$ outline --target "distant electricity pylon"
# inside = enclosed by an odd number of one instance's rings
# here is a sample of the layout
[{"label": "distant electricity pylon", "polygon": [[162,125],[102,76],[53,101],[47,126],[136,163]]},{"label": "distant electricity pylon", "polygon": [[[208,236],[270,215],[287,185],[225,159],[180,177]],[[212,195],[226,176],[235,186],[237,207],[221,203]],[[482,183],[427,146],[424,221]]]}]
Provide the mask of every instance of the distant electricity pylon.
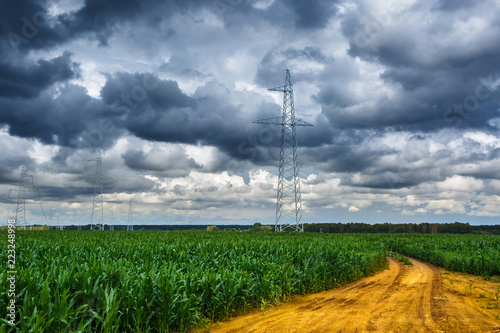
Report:
[{"label": "distant electricity pylon", "polygon": [[103,186],[102,165],[101,154],[99,150],[97,158],[90,160],[92,161],[96,161],[96,170],[94,180],[94,190],[92,210],[90,230],[104,230],[104,205]]},{"label": "distant electricity pylon", "polygon": [[[19,184],[17,191],[18,191],[18,195],[16,209],[16,224],[15,222],[16,227],[23,225],[25,230],[27,230],[26,209],[26,189],[34,192],[43,212],[43,208],[40,203],[40,197],[38,188],[35,187],[33,183],[33,175],[26,175],[26,167],[22,166],[21,173]],[[26,183],[26,178],[28,178],[31,177],[31,183]],[[10,191],[9,194],[10,197]]]},{"label": "distant electricity pylon", "polygon": [[289,229],[303,232],[301,195],[298,163],[297,158],[296,126],[314,126],[295,117],[293,91],[293,87],[290,76],[290,71],[286,69],[285,85],[269,89],[267,90],[283,92],[284,95],[283,100],[282,117],[278,117],[263,119],[254,121],[253,123],[269,125],[281,125],[281,141],[278,184],[277,196],[276,213],[275,231],[280,232]]},{"label": "distant electricity pylon", "polygon": [[26,196],[26,185],[25,181],[26,175],[26,168],[23,166],[21,170],[21,174],[19,184],[18,193],[18,197],[16,209],[16,226],[23,225],[26,230],[25,204]]},{"label": "distant electricity pylon", "polygon": [[133,231],[133,215],[132,204],[132,200],[130,200],[129,203],[128,219],[127,224],[127,231]]},{"label": "distant electricity pylon", "polygon": [[64,226],[63,224],[59,222],[59,214],[55,208],[54,210],[51,206],[49,213],[49,219],[51,226],[52,224],[52,219],[55,215],[57,222],[55,228],[57,230],[64,230]]},{"label": "distant electricity pylon", "polygon": [[114,215],[112,209],[110,212],[110,220],[109,229],[110,231],[114,231]]}]

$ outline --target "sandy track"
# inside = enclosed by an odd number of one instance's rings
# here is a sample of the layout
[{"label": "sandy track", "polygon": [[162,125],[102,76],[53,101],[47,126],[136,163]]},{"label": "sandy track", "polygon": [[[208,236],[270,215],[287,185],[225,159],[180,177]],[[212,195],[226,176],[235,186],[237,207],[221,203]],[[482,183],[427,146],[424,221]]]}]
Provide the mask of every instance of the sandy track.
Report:
[{"label": "sandy track", "polygon": [[[234,318],[227,322],[213,324],[211,332],[251,332],[256,333],[267,332],[271,333],[306,332],[490,332],[500,332],[500,317],[499,302],[495,297],[496,283],[485,281],[483,279],[463,274],[451,273],[426,263],[412,259],[414,266],[405,266],[389,257],[389,269],[371,277],[367,277],[343,287],[316,294],[296,297],[290,302],[268,310],[264,313],[257,310],[252,313]],[[470,283],[475,285],[474,292],[470,292]]]}]

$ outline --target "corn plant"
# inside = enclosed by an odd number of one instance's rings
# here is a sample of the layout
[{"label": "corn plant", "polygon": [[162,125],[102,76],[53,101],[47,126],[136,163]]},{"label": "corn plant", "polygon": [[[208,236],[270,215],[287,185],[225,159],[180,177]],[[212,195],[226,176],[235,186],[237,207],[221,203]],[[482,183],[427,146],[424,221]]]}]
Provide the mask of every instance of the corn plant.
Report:
[{"label": "corn plant", "polygon": [[[155,232],[26,231],[19,232],[16,244],[18,273],[16,281],[17,326],[11,328],[4,320],[0,322],[0,332],[185,332],[194,327],[206,326],[209,321],[223,320],[255,308],[265,309],[290,299],[292,295],[323,291],[357,280],[387,267],[387,250],[476,274],[499,274],[500,248],[498,236],[452,235],[426,235],[336,234],[208,232],[204,231]],[[0,304],[8,304],[7,282],[5,273],[0,271]],[[5,307],[1,308],[0,318],[6,318]],[[6,262],[7,254],[4,250],[0,256]],[[0,238],[7,240],[6,233],[0,232]]]}]

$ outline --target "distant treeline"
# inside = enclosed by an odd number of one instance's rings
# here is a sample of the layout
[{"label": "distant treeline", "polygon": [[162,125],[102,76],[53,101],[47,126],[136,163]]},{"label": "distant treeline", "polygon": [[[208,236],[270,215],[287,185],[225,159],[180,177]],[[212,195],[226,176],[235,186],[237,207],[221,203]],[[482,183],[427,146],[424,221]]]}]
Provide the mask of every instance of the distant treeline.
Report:
[{"label": "distant treeline", "polygon": [[[162,231],[185,230],[206,230],[209,225],[134,225],[134,231]],[[252,225],[218,225],[217,227],[221,230],[247,230],[252,228]],[[64,230],[90,230],[90,225],[83,225],[79,226],[73,225],[64,226]],[[114,231],[123,231],[127,230],[127,225],[113,225]],[[105,224],[104,228],[106,231],[110,230],[110,226]],[[59,228],[55,226],[50,226],[50,230],[55,230]]]},{"label": "distant treeline", "polygon": [[[456,223],[422,223],[418,224],[414,223],[395,224],[389,223],[376,224],[358,223],[308,223],[304,224],[304,232],[342,233],[438,233],[461,234],[500,234],[500,225],[481,225],[477,226],[466,223],[454,222]],[[177,230],[207,230],[208,225],[134,225],[134,231],[151,231],[156,230],[160,231]],[[257,223],[253,225],[217,225],[218,229],[224,231],[243,231],[247,230],[262,231],[274,230],[274,225],[266,226]],[[122,231],[126,230],[126,225],[114,225],[114,231]],[[78,230],[79,226],[71,225],[63,227],[66,230]],[[90,225],[80,226],[80,230],[90,230]],[[110,230],[110,226],[105,224],[105,230]],[[51,230],[57,228],[50,226]]]},{"label": "distant treeline", "polygon": [[356,223],[322,223],[304,224],[304,232],[311,232],[336,233],[437,233],[460,234],[500,234],[500,225],[481,225],[477,226],[466,223],[454,222],[456,223],[422,223],[418,224],[412,223],[395,224],[387,223],[378,224]]}]

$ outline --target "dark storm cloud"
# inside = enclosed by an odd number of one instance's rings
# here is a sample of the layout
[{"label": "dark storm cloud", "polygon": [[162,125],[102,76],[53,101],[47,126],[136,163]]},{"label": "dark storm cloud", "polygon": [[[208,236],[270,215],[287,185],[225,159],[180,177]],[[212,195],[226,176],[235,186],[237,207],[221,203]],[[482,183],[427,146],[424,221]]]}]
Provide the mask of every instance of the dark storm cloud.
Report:
[{"label": "dark storm cloud", "polygon": [[21,166],[26,166],[28,170],[33,170],[36,164],[35,161],[31,158],[25,155],[21,154],[14,156],[10,155],[2,154],[3,155],[1,159],[2,163],[0,166],[0,176],[4,177],[0,181],[1,184],[4,181],[8,182],[17,183],[19,179],[20,174],[14,173],[12,172]]},{"label": "dark storm cloud", "polygon": [[[430,137],[426,135],[416,135],[410,134],[400,137],[403,149],[386,145],[394,143],[387,140],[387,135],[396,135],[397,131],[376,131],[368,129],[340,129],[334,134],[330,144],[300,150],[301,160],[312,161],[315,169],[329,174],[334,173],[341,180],[339,185],[375,189],[394,189],[407,188],[429,182],[445,180],[451,173],[449,166],[457,159],[447,150],[441,150],[430,153],[428,141]],[[459,163],[466,163],[467,155]]]},{"label": "dark storm cloud", "polygon": [[[25,0],[5,0],[0,3],[0,13],[2,13],[0,20],[0,34],[2,37],[0,43],[1,46],[0,51],[3,56],[9,56],[16,50],[27,45],[33,46],[35,44],[28,42],[38,35],[38,38],[46,39],[47,28],[43,34],[39,34],[39,28],[48,24],[46,10],[41,6],[39,1]],[[38,28],[33,21],[34,16],[38,24]]]},{"label": "dark storm cloud", "polygon": [[[9,55],[6,62],[0,64],[1,79],[0,84],[0,106],[4,111],[0,116],[0,123],[8,125],[10,135],[39,139],[43,143],[74,147],[91,147],[108,146],[121,132],[103,135],[99,122],[108,117],[113,128],[126,129],[140,138],[156,141],[215,145],[231,156],[240,159],[252,158],[258,162],[266,160],[265,154],[260,154],[261,149],[257,148],[249,155],[241,144],[252,141],[257,126],[250,124],[253,119],[242,116],[241,106],[227,101],[225,94],[216,83],[201,87],[192,97],[183,93],[175,81],[164,80],[148,82],[156,87],[152,90],[144,86],[144,78],[118,73],[109,77],[101,94],[103,103],[88,96],[83,89],[70,85],[55,89],[53,84],[62,83],[79,76],[79,64],[72,62],[69,52],[51,60],[41,59],[31,65],[26,61],[13,61],[12,50],[22,51],[49,48],[80,38],[97,39],[101,46],[106,46],[111,35],[127,22],[143,22],[154,30],[162,22],[177,13],[187,13],[191,10],[207,9],[221,15],[220,9],[211,2],[195,1],[107,1],[87,0],[79,10],[50,17],[46,7],[35,1],[24,0],[2,2],[0,9],[11,14],[2,18],[0,25],[3,36],[2,52]],[[290,10],[297,28],[315,29],[324,27],[335,8],[332,3],[324,1],[311,1],[306,7],[301,1],[284,1],[278,6],[284,6]],[[284,57],[325,61],[325,57],[318,48],[307,47],[301,50],[290,48],[283,53]],[[233,12],[257,15],[257,11],[243,2],[233,7]],[[266,15],[269,19],[274,15],[271,7]],[[124,124],[120,123],[117,117],[124,117]],[[143,99],[142,93],[145,88],[147,96]],[[176,34],[169,28],[169,36]]]},{"label": "dark storm cloud", "polygon": [[0,172],[0,184],[14,184],[17,180],[18,182],[18,179],[10,178],[7,176],[3,176]]},{"label": "dark storm cloud", "polygon": [[344,172],[360,172],[364,171],[368,168],[372,167],[373,164],[377,162],[378,158],[382,157],[381,153],[377,151],[371,151],[367,149],[360,149],[360,148],[340,146],[336,145],[337,146],[332,146],[315,149],[309,153],[315,156],[315,161],[319,164],[320,168],[327,171]]},{"label": "dark storm cloud", "polygon": [[119,1],[109,0],[105,1],[97,0],[86,0],[84,6],[76,12],[61,16],[62,25],[71,31],[79,33],[95,31],[97,38],[101,45],[107,45],[107,39],[112,32],[117,28],[117,24],[121,21],[126,21],[131,20],[142,15],[147,9],[152,7],[158,1],[133,1]]},{"label": "dark storm cloud", "polygon": [[[51,89],[42,92],[37,98],[27,99],[16,99],[0,98],[0,123],[8,126],[10,135],[27,138],[37,138],[43,143],[74,147],[78,146],[79,139],[83,136],[91,136],[93,129],[102,127],[102,121],[106,119],[111,125],[106,125],[109,129],[117,117],[105,117],[113,114],[110,108],[101,101],[91,98],[82,87],[68,84],[56,92]],[[102,138],[101,144],[109,143],[114,137],[108,136]]]},{"label": "dark storm cloud", "polygon": [[85,37],[97,40],[101,46],[107,46],[109,37],[119,29],[121,24],[128,22],[134,22],[149,25],[153,28],[166,19],[179,12],[185,12],[191,8],[200,8],[200,6],[206,6],[213,9],[213,3],[201,1],[189,1],[173,0],[169,1],[149,0],[129,0],[125,1],[115,0],[86,0],[82,8],[75,11],[54,16],[50,16],[46,6],[35,0],[8,0],[0,2],[0,13],[7,13],[0,21],[0,32],[6,37],[3,41],[3,52],[9,50],[6,46],[10,44],[10,51],[15,50],[24,51],[24,50],[49,48],[76,38]]},{"label": "dark storm cloud", "polygon": [[330,144],[307,148],[302,153],[307,157],[303,157],[304,160],[313,160],[318,168],[323,171],[330,172],[362,172],[376,164],[379,159],[386,155],[395,153],[395,151],[387,147],[380,146],[376,149],[368,144],[372,140],[383,135],[370,130],[345,130],[338,132],[332,136]]},{"label": "dark storm cloud", "polygon": [[[118,73],[108,79],[101,92],[103,100],[115,110],[127,113],[124,122],[125,128],[138,137],[146,140],[163,142],[213,145],[237,159],[245,159],[252,158],[252,154],[246,154],[245,148],[258,146],[258,139],[250,139],[258,133],[258,127],[250,122],[256,119],[242,111],[242,105],[233,104],[228,99],[230,92],[221,84],[214,82],[209,82],[196,90],[192,96],[187,95],[179,89],[177,82],[170,80],[162,80],[150,74],[140,74]],[[270,105],[264,103],[259,111],[263,114],[269,114],[268,110],[271,106],[275,112],[275,104]],[[242,147],[245,142],[249,144]]]},{"label": "dark storm cloud", "polygon": [[[163,22],[177,14],[192,16],[192,12],[197,12],[205,9],[215,14],[221,19],[227,23],[226,27],[231,30],[241,25],[254,25],[256,20],[266,20],[278,26],[291,24],[300,29],[313,29],[324,28],[331,17],[336,11],[335,3],[325,0],[317,0],[305,2],[297,0],[289,0],[277,1],[269,8],[263,11],[257,10],[243,0],[232,1],[220,0],[215,1],[195,0],[170,0],[166,1],[154,0],[129,0],[125,1],[117,0],[86,0],[81,8],[55,16],[51,15],[47,10],[51,2],[41,3],[36,0],[8,0],[0,2],[0,12],[9,14],[3,16],[0,20],[0,34],[5,37],[1,42],[4,55],[16,50],[22,51],[51,48],[64,43],[80,38],[87,38],[98,41],[100,46],[108,46],[109,38],[120,30],[124,24],[139,24],[154,30],[158,30]],[[171,27],[166,30],[166,38],[175,35],[175,29]],[[235,17],[239,20],[238,25],[233,22]],[[198,22],[194,17],[192,22]]]},{"label": "dark storm cloud", "polygon": [[161,80],[154,76],[147,77],[143,74],[117,73],[114,77],[110,77],[101,91],[102,100],[111,105],[117,110],[127,110],[127,117],[125,123],[126,128],[138,137],[148,140],[170,142],[195,143],[199,138],[199,129],[193,127],[193,120],[199,120],[199,115],[192,119],[196,112],[193,99],[182,92],[179,88],[177,82],[169,80]]},{"label": "dark storm cloud", "polygon": [[[288,26],[291,21],[295,27],[301,29],[320,29],[325,27],[337,10],[336,6],[338,1],[320,0],[305,1],[297,0],[282,0],[280,1],[275,1],[267,10],[270,19],[281,26]],[[288,10],[291,15],[288,15]]]},{"label": "dark storm cloud", "polygon": [[[358,200],[364,194],[419,193],[439,199],[446,189],[428,195],[423,189],[426,183],[440,183],[455,175],[457,184],[467,177],[479,182],[499,179],[498,168],[499,155],[493,118],[498,118],[498,85],[500,62],[497,6],[494,2],[452,1],[419,2],[409,7],[389,8],[381,15],[369,11],[377,5],[367,2],[277,0],[273,1],[87,0],[72,12],[50,16],[47,10],[57,3],[24,0],[0,2],[0,36],[0,126],[5,125],[0,146],[3,155],[0,170],[2,189],[18,182],[20,164],[49,176],[64,175],[41,189],[43,197],[77,202],[93,194],[93,181],[80,179],[94,176],[95,162],[81,163],[95,155],[79,148],[103,149],[103,171],[108,179],[104,190],[115,200],[122,200],[125,193],[181,196],[183,201],[170,202],[172,208],[189,209],[230,206],[238,210],[232,187],[227,187],[230,199],[223,199],[213,180],[241,175],[249,191],[265,187],[270,194],[280,151],[280,127],[252,124],[252,120],[280,116],[281,106],[261,89],[284,85],[285,68],[290,68],[296,89],[296,100],[308,110],[296,109],[298,117],[304,117],[316,127],[298,128],[299,162],[309,185],[319,185],[316,194],[331,204],[331,188],[324,185],[338,186],[340,201],[349,202],[349,191],[354,191]],[[256,169],[270,171],[264,180],[253,174]],[[180,184],[165,184],[165,177],[182,178]],[[23,154],[4,148],[12,146]],[[251,200],[243,194],[236,199]],[[480,136],[488,129],[491,136]],[[100,96],[93,98],[101,86]],[[107,149],[120,138],[119,144]],[[354,202],[354,208],[364,209]]]},{"label": "dark storm cloud", "polygon": [[292,9],[296,17],[296,25],[301,28],[324,28],[332,16],[336,11],[336,1],[326,0],[301,1],[299,0],[284,0],[284,3]]},{"label": "dark storm cloud", "polygon": [[150,153],[146,155],[143,151],[137,150],[128,150],[122,155],[125,165],[132,169],[142,171],[150,171],[157,172],[158,175],[169,177],[182,177],[188,175],[192,169],[199,169],[202,167],[191,158],[187,156],[181,151],[177,150],[172,152]]},{"label": "dark storm cloud", "polygon": [[[337,103],[338,98],[333,99],[337,92],[327,85],[320,92],[317,99],[323,106],[325,114],[343,127],[371,127],[382,128],[391,127],[403,130],[416,130],[433,131],[448,126],[457,125],[475,128],[491,128],[487,121],[497,116],[496,105],[500,95],[482,83],[489,77],[498,78],[500,74],[500,49],[478,38],[466,44],[459,40],[451,44],[449,40],[456,32],[458,22],[466,22],[474,15],[480,15],[482,4],[474,2],[459,2],[444,1],[429,14],[429,25],[419,26],[403,21],[408,12],[391,9],[380,15],[374,15],[361,6],[358,13],[346,17],[342,24],[343,33],[350,41],[349,54],[369,62],[382,64],[386,69],[380,77],[395,88],[401,87],[391,98],[381,93],[376,99],[364,104],[360,101],[346,104]],[[463,12],[456,16],[450,16],[449,11],[472,7],[476,10],[468,14]],[[487,37],[495,36],[496,41],[500,40],[500,34],[491,30]],[[453,106],[461,105],[474,111],[461,111]],[[413,9],[425,10],[423,3]]]},{"label": "dark storm cloud", "polygon": [[190,107],[192,102],[191,98],[183,93],[176,82],[171,80],[161,80],[154,75],[141,73],[134,74],[124,73],[117,73],[112,76],[108,75],[108,79],[101,91],[101,96],[104,102],[114,106],[116,110],[129,111],[131,114],[144,112],[148,108],[154,112],[160,112],[177,108],[185,108]]},{"label": "dark storm cloud", "polygon": [[[161,193],[164,191],[158,188],[156,183],[153,181],[144,177],[136,177],[134,178],[130,178],[123,181],[116,181],[112,183],[110,191],[112,191],[115,193],[123,193],[121,192],[129,193],[152,192],[157,193]],[[119,178],[121,178],[122,173],[119,171]]]},{"label": "dark storm cloud", "polygon": [[[256,117],[242,111],[242,105],[231,103],[228,99],[230,92],[223,86],[215,82],[209,82],[200,88],[191,96],[181,91],[176,81],[162,80],[151,74],[117,73],[113,75],[107,75],[108,79],[101,91],[102,101],[89,96],[84,88],[70,84],[65,84],[57,89],[51,86],[40,92],[38,96],[30,99],[0,97],[0,106],[3,111],[0,115],[0,123],[7,125],[10,135],[26,138],[35,138],[46,144],[54,144],[71,148],[94,148],[108,147],[126,130],[138,137],[146,140],[173,143],[204,144],[216,146],[233,158],[245,160],[249,159],[258,164],[274,164],[278,152],[267,146],[279,147],[279,127],[266,129],[251,123],[255,118],[279,115],[280,107],[274,103],[262,102],[259,106]],[[131,169],[165,171],[169,166],[158,169],[158,162],[144,161],[136,152],[130,151],[124,155],[124,161]],[[320,125],[318,129],[304,137],[302,141],[303,145],[313,145],[324,138],[319,128],[328,131],[328,126]],[[71,155],[71,150],[63,149],[54,158],[54,162],[64,166]],[[177,169],[187,172],[191,169],[200,167],[192,161]],[[68,64],[58,60],[69,57],[66,53],[62,58],[58,58],[50,63]],[[102,122],[107,122],[108,131],[102,128]],[[57,77],[57,69],[52,68],[53,77]]]},{"label": "dark storm cloud", "polygon": [[[0,124],[7,126],[10,135],[26,138],[36,138],[45,144],[55,144],[70,147],[77,147],[82,136],[92,137],[93,128],[102,127],[103,118],[108,117],[107,122],[112,125],[116,120],[116,116],[108,106],[101,101],[91,98],[85,89],[79,86],[68,83],[70,80],[80,78],[80,65],[72,60],[72,54],[64,51],[61,56],[50,59],[40,59],[35,62],[20,57],[19,59],[7,58],[0,62]],[[107,135],[99,144],[106,145],[113,141],[113,136]]]},{"label": "dark storm cloud", "polygon": [[301,63],[305,63],[309,62],[323,65],[332,63],[334,61],[332,57],[325,55],[321,49],[317,47],[306,46],[305,48],[299,49],[291,47],[284,50],[273,49],[267,52],[260,62],[256,76],[255,81],[259,84],[265,87],[267,86],[271,87],[283,85],[285,77],[284,73],[284,69],[289,69],[292,71],[291,78],[293,83],[304,81],[314,82],[316,78],[310,71],[299,66],[292,68],[290,68],[290,62]]},{"label": "dark storm cloud", "polygon": [[42,91],[58,82],[64,82],[70,79],[78,77],[79,73],[79,65],[71,60],[71,53],[65,51],[64,54],[56,58],[50,60],[40,59],[34,64],[27,64],[23,62],[14,63],[0,62],[0,97],[14,98],[18,97],[27,98],[31,98],[38,97]]},{"label": "dark storm cloud", "polygon": [[78,196],[91,196],[94,192],[94,185],[89,183],[89,185],[85,187],[83,186],[63,186],[65,187],[57,186],[40,186],[39,190],[41,194],[46,199],[56,199],[64,198],[68,202],[74,201]]},{"label": "dark storm cloud", "polygon": [[289,59],[306,60],[313,60],[319,63],[323,63],[325,64],[330,63],[333,59],[325,55],[320,48],[308,46],[302,49],[289,48],[282,52],[285,57]]},{"label": "dark storm cloud", "polygon": [[[339,135],[339,131],[333,127],[331,123],[321,115],[315,118],[313,127],[296,127],[297,141],[300,146],[307,147],[317,147],[334,142],[334,138]],[[278,131],[278,128],[274,129]]]},{"label": "dark storm cloud", "polygon": [[[87,33],[90,33],[97,38],[101,46],[108,46],[108,39],[112,34],[120,29],[120,25],[127,22],[132,22],[138,24],[146,24],[152,29],[157,29],[161,22],[169,18],[176,13],[184,13],[193,8],[198,9],[204,6],[212,8],[212,3],[199,0],[192,0],[188,1],[176,0],[163,1],[157,0],[129,0],[125,1],[117,0],[87,0],[82,8],[73,13],[62,15],[58,18],[60,22],[60,26],[70,34],[76,36]],[[175,34],[174,30],[170,28],[166,31],[170,35]]]},{"label": "dark storm cloud", "polygon": [[[226,101],[220,88],[208,85],[199,89],[193,96],[185,95],[174,81],[150,81],[151,85],[159,84],[153,89],[144,88],[143,78],[118,73],[109,79],[102,91],[102,102],[89,97],[83,89],[67,85],[55,93],[54,84],[63,83],[78,76],[79,71],[78,64],[72,62],[69,52],[51,60],[39,60],[31,65],[24,61],[11,61],[0,64],[1,79],[0,84],[0,106],[4,111],[0,117],[0,123],[8,125],[10,135],[29,138],[38,138],[42,143],[74,147],[85,141],[85,147],[109,144],[119,134],[103,135],[99,129],[99,121],[110,116],[112,127],[125,128],[138,137],[155,141],[210,144],[218,147],[233,157],[245,159],[250,157],[240,145],[253,136],[256,128],[251,123],[252,119],[242,116],[241,107]],[[107,1],[87,0],[79,10],[55,16],[49,16],[46,8],[35,1],[23,0],[3,2],[0,9],[11,14],[2,18],[0,25],[3,35],[9,37],[3,39],[2,50],[6,51],[49,48],[82,37],[96,38],[102,46],[107,45],[109,38],[123,23],[141,20],[155,26],[176,13],[187,13],[191,10],[199,10],[204,7],[216,13],[219,9],[212,3],[197,1]],[[306,5],[299,1],[283,1],[275,6],[284,6],[290,10],[297,28],[315,29],[324,27],[335,10],[334,3],[323,1],[312,1]],[[307,47],[301,50],[290,48],[283,52],[283,57],[323,62],[327,59],[318,48]],[[243,1],[236,9],[240,12],[257,13]],[[252,154],[252,158],[258,160],[263,158],[263,154]],[[119,124],[118,117],[125,115],[125,124]],[[147,96],[143,100],[141,88],[146,89]],[[268,8],[268,17],[273,16],[273,8]],[[57,98],[50,98],[54,92]],[[125,100],[122,95],[129,95]]]}]

